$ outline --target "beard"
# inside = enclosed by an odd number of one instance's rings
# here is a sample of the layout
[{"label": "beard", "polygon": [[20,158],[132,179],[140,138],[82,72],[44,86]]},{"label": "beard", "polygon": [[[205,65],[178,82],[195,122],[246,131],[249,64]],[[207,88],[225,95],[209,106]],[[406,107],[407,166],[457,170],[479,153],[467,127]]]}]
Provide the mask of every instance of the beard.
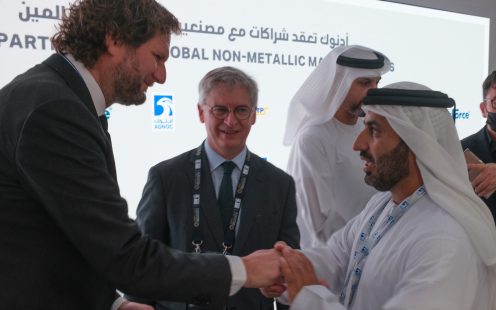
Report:
[{"label": "beard", "polygon": [[145,102],[146,98],[145,94],[141,89],[143,78],[139,71],[139,65],[134,51],[130,51],[125,60],[114,68],[113,79],[114,101],[127,106],[132,105],[139,105]]},{"label": "beard", "polygon": [[348,111],[350,114],[351,115],[358,117],[364,117],[366,114],[362,108],[362,104],[360,102],[360,104],[352,106]]},{"label": "beard", "polygon": [[409,175],[409,163],[408,159],[409,149],[407,145],[401,140],[395,148],[388,153],[381,155],[375,162],[370,154],[364,151],[360,151],[360,156],[369,160],[375,164],[375,171],[365,175],[364,179],[367,184],[379,191],[388,191],[400,181]]}]

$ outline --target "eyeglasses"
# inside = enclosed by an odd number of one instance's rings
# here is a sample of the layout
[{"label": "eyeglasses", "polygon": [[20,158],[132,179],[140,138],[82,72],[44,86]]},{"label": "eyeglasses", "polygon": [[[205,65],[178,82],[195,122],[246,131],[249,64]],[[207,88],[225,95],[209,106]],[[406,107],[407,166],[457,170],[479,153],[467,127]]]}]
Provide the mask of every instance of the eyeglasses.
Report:
[{"label": "eyeglasses", "polygon": [[227,108],[229,107],[217,105],[212,107],[205,104],[205,106],[207,106],[214,117],[220,120],[224,120],[228,117],[229,113],[233,112],[236,118],[240,120],[244,120],[250,117],[251,113],[253,112],[253,108],[248,106],[237,106],[237,107],[233,109]]},{"label": "eyeglasses", "polygon": [[489,103],[493,109],[496,109],[496,97],[491,98],[493,99],[487,98],[486,98],[482,101]]}]

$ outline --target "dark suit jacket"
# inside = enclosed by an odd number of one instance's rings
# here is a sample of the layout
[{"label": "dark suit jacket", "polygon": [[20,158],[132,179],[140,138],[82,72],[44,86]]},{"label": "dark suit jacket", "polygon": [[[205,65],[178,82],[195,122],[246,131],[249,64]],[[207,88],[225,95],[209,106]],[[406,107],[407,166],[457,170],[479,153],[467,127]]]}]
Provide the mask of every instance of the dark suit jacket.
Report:
[{"label": "dark suit jacket", "polygon": [[[232,255],[244,256],[258,249],[272,248],[276,241],[282,240],[292,247],[299,247],[299,233],[296,221],[295,187],[292,177],[261,158],[253,154],[242,203],[238,229]],[[192,203],[195,150],[191,150],[176,157],[162,162],[151,168],[137,212],[137,222],[145,234],[160,240],[174,248],[189,252],[193,252],[192,239],[193,218]],[[202,249],[208,251],[221,252],[224,235],[221,217],[206,155],[204,150],[202,153],[200,225],[204,241]],[[229,298],[228,304],[232,309],[243,310],[273,309],[273,300],[262,296],[258,289],[243,289],[235,295]],[[185,309],[185,305],[161,302],[156,309]]]},{"label": "dark suit jacket", "polygon": [[[461,141],[463,149],[469,148],[475,155],[485,163],[492,163],[493,161],[489,143],[486,130],[486,125],[481,130],[476,133],[465,138]],[[489,208],[493,216],[493,219],[496,219],[496,192],[487,199],[481,198],[486,204]]]},{"label": "dark suit jacket", "polygon": [[172,299],[188,302],[199,300],[211,301],[213,306],[225,304],[231,281],[229,265],[224,256],[200,256],[172,250],[157,241],[142,237],[138,227],[128,216],[126,202],[121,197],[116,179],[113,155],[110,141],[99,123],[89,92],[79,75],[61,55],[53,55],[45,61],[17,77],[0,91],[0,309],[59,309],[109,310],[116,295],[115,288],[128,293],[160,299]]}]

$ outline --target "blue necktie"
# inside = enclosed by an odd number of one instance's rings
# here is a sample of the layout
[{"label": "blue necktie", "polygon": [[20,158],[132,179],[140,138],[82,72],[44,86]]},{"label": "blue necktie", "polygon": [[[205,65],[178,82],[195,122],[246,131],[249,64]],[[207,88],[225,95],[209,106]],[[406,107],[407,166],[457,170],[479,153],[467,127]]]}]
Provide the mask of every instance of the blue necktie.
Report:
[{"label": "blue necktie", "polygon": [[234,201],[233,188],[231,175],[235,165],[232,161],[225,161],[222,165],[224,172],[219,191],[218,199],[220,210],[221,215],[223,223],[223,228],[227,227],[231,218],[233,209]]}]

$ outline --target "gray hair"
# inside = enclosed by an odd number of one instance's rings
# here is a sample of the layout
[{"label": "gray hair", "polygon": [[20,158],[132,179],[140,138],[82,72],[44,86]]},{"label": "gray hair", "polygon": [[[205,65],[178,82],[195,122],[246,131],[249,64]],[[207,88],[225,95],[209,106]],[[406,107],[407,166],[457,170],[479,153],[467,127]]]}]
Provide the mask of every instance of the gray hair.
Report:
[{"label": "gray hair", "polygon": [[258,86],[254,79],[242,71],[236,68],[227,66],[214,69],[208,72],[201,80],[198,85],[199,95],[199,102],[204,105],[206,97],[213,88],[220,84],[232,87],[236,85],[240,85],[244,87],[248,90],[250,97],[252,106],[256,108],[258,97]]}]

